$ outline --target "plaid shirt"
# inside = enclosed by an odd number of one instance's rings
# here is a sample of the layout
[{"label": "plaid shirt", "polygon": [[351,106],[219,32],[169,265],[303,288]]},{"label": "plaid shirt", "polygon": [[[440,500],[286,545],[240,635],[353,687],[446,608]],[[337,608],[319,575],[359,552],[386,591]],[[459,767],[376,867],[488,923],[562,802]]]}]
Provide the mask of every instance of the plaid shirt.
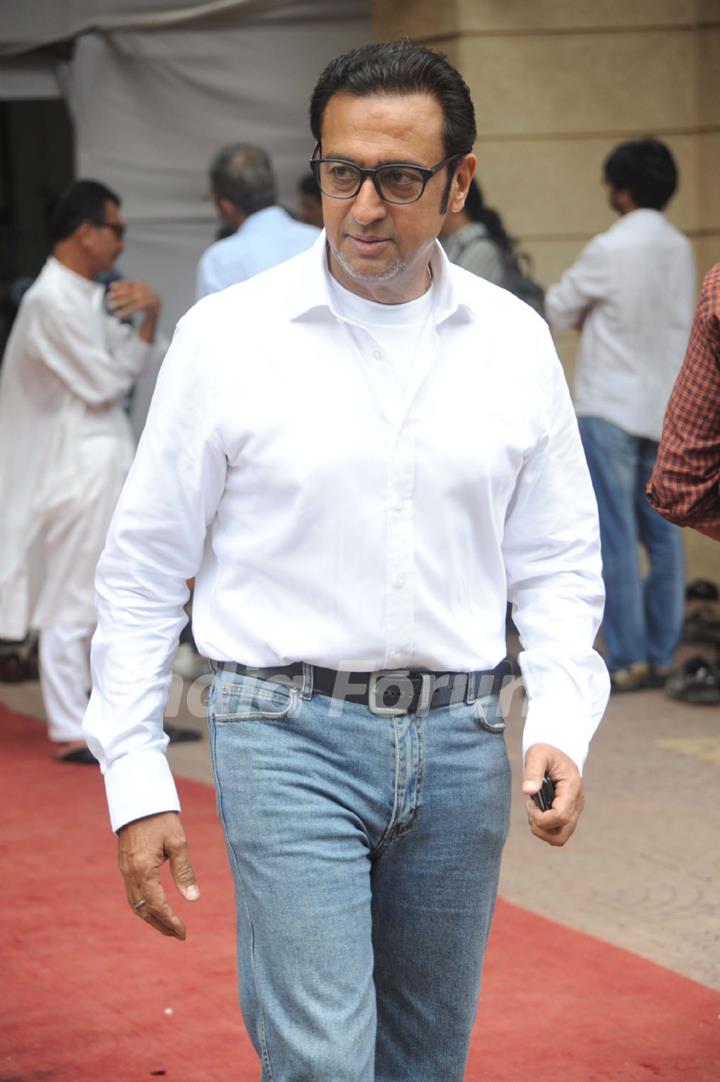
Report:
[{"label": "plaid shirt", "polygon": [[697,528],[720,528],[720,262],[707,273],[696,312],[684,363],[676,381],[665,413],[663,429],[656,465],[647,490],[650,503],[662,516],[679,525]]}]

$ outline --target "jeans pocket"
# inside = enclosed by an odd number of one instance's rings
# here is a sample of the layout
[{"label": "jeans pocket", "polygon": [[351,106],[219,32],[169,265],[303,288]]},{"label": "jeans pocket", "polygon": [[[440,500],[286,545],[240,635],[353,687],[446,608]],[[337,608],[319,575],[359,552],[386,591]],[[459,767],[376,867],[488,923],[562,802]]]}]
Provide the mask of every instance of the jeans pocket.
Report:
[{"label": "jeans pocket", "polygon": [[290,717],[297,705],[299,698],[298,688],[280,681],[265,679],[239,673],[229,673],[221,671],[216,674],[208,699],[208,717],[212,722],[224,723],[255,719],[279,720]]},{"label": "jeans pocket", "polygon": [[506,722],[502,712],[502,705],[498,693],[478,697],[475,703],[475,713],[477,721],[481,728],[490,733],[497,734],[503,734],[506,727]]}]

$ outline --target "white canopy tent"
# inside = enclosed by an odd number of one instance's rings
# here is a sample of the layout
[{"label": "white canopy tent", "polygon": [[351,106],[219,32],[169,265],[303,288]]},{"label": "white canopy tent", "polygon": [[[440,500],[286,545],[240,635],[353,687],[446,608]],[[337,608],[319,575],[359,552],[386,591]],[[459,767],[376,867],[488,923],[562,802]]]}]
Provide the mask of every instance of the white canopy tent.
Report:
[{"label": "white canopy tent", "polygon": [[[75,131],[76,175],[100,179],[119,192],[130,233],[120,269],[128,276],[143,277],[164,299],[163,327],[167,333],[194,299],[195,266],[200,253],[215,237],[214,209],[207,195],[207,163],[222,144],[239,141],[261,144],[270,154],[278,174],[280,202],[295,207],[297,178],[305,172],[312,147],[306,108],[315,78],[327,61],[340,52],[372,39],[368,0],[239,0],[187,5],[174,0],[79,0],[58,5],[57,0],[7,0],[0,8],[0,97],[48,93],[54,72],[69,105]],[[70,60],[57,60],[59,43],[72,43]],[[141,391],[141,406],[150,391]]]}]

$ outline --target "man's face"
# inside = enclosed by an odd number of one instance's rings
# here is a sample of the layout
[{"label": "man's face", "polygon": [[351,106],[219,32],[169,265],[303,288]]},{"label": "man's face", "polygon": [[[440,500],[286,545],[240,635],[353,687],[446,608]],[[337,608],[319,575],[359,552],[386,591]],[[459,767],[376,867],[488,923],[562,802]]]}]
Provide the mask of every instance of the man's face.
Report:
[{"label": "man's face", "polygon": [[[388,303],[398,303],[417,298],[428,286],[427,266],[446,214],[440,209],[449,174],[445,167],[429,180],[419,201],[401,206],[381,200],[370,178],[366,178],[355,198],[340,200],[323,195],[323,217],[328,240],[330,268],[335,278],[346,288],[366,298]],[[432,96],[424,93],[358,96],[341,92],[330,98],[323,120],[321,149],[323,158],[341,158],[367,169],[394,162],[432,167],[445,157],[442,108]],[[448,212],[461,209],[476,165],[473,154],[460,159],[451,183]]]},{"label": "man's face", "polygon": [[92,263],[92,271],[96,274],[112,270],[116,261],[124,249],[124,242],[118,231],[124,226],[118,206],[110,200],[104,202],[103,224],[87,223],[88,227],[84,232],[84,245]]}]

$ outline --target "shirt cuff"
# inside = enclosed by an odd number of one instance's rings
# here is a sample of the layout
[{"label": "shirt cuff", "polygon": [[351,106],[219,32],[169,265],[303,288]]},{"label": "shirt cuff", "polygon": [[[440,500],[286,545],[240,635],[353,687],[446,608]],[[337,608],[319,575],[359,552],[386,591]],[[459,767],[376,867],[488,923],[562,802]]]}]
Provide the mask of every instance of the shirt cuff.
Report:
[{"label": "shirt cuff", "polygon": [[537,650],[524,651],[518,656],[527,694],[527,711],[522,743],[523,763],[529,746],[539,743],[551,745],[570,757],[581,773],[588,753],[590,741],[601,719],[609,697],[609,676],[603,660],[594,650],[573,656],[567,648],[553,655]]},{"label": "shirt cuff", "polygon": [[522,760],[524,764],[527,751],[532,745],[540,743],[551,745],[567,755],[575,763],[581,775],[589,748],[589,741],[587,734],[592,729],[588,718],[573,717],[571,723],[563,720],[562,713],[557,711],[550,712],[542,705],[529,705],[523,734],[522,745]]},{"label": "shirt cuff", "polygon": [[143,751],[121,757],[108,768],[104,775],[107,799],[112,829],[116,832],[123,826],[132,821],[155,814],[180,811],[180,803],[175,785],[166,756],[160,751]]}]

